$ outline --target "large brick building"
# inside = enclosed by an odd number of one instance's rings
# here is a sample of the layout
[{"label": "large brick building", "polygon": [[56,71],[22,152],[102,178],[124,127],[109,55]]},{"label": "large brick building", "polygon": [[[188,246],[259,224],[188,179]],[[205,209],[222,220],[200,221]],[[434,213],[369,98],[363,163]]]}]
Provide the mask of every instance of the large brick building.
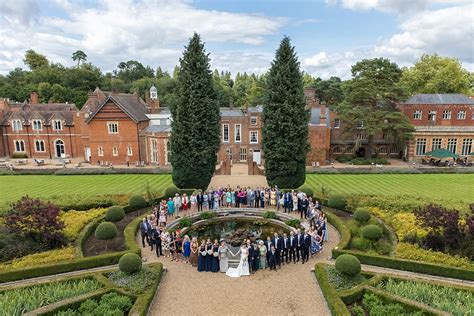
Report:
[{"label": "large brick building", "polygon": [[[0,156],[13,156],[21,154],[34,158],[81,158],[92,164],[103,165],[129,164],[162,166],[170,164],[170,152],[169,139],[171,131],[171,113],[167,107],[161,107],[156,88],[152,87],[146,101],[133,94],[112,93],[98,89],[90,93],[88,99],[80,111],[72,104],[39,104],[37,94],[33,93],[29,102],[16,103],[0,98]],[[374,154],[410,159],[423,156],[425,152],[441,147],[446,148],[461,155],[467,155],[473,151],[472,144],[474,136],[474,101],[463,95],[416,95],[398,106],[406,114],[416,128],[413,141],[401,147],[388,139],[383,134],[374,136]],[[310,113],[308,125],[310,149],[306,163],[324,165],[328,160],[341,154],[364,156],[367,144],[362,122],[344,122],[324,104],[316,100],[314,89],[305,89],[306,106]],[[228,157],[235,163],[246,163],[249,159],[261,164],[264,158],[262,148],[262,107],[246,108],[228,108],[220,108],[221,145],[218,155],[218,161],[223,161]],[[360,124],[357,135],[346,135],[342,132],[345,124]]]}]

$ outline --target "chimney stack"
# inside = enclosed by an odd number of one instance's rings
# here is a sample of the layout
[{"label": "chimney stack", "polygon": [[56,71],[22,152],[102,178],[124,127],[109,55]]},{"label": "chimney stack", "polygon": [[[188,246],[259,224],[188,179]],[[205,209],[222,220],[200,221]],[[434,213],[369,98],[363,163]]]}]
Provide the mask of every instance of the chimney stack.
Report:
[{"label": "chimney stack", "polygon": [[32,92],[30,95],[30,104],[34,105],[35,104],[39,104],[39,98],[37,93],[36,92]]}]

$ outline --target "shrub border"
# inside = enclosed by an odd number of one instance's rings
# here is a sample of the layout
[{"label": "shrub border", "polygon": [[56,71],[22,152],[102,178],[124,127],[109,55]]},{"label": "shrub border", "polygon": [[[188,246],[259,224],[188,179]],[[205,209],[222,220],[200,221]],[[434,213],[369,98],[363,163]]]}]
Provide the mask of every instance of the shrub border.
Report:
[{"label": "shrub border", "polygon": [[425,262],[383,256],[371,255],[346,249],[349,244],[351,235],[349,229],[343,221],[333,213],[325,211],[329,223],[335,227],[341,235],[341,239],[338,245],[332,249],[332,258],[335,259],[340,255],[345,254],[351,254],[357,257],[362,264],[377,266],[394,269],[406,271],[426,274],[465,280],[474,281],[474,270],[470,270]]}]

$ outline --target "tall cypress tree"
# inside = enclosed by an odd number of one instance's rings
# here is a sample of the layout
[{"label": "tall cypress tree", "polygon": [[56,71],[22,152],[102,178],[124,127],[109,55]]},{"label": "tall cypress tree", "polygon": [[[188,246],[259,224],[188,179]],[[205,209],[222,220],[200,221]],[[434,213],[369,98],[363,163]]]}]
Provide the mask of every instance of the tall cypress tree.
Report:
[{"label": "tall cypress tree", "polygon": [[204,46],[198,34],[194,33],[180,60],[180,68],[178,78],[178,100],[176,105],[171,108],[172,116],[172,131],[170,139],[171,145],[171,161],[173,168],[173,183],[180,188],[195,188],[206,189],[214,172],[220,143],[219,124],[220,120],[219,107],[210,68],[208,55],[205,51]]},{"label": "tall cypress tree", "polygon": [[297,188],[305,182],[305,173],[306,155],[309,149],[308,140],[308,126],[309,112],[305,108],[305,102],[302,75],[297,57],[288,37],[284,37],[279,47],[267,77],[265,101],[263,111],[263,149],[265,160],[265,172],[267,180],[270,185],[277,185],[282,188]]}]

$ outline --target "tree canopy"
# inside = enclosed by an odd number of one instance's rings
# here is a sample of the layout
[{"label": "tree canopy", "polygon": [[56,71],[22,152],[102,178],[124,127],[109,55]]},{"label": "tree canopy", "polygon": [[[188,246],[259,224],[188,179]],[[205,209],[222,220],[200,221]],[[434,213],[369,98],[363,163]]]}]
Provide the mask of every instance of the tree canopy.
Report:
[{"label": "tree canopy", "polygon": [[265,162],[265,172],[267,180],[270,185],[277,185],[281,188],[296,188],[304,183],[306,171],[306,155],[309,149],[308,140],[308,125],[309,113],[305,108],[305,101],[303,87],[303,78],[297,57],[288,37],[284,37],[277,51],[266,79],[265,100],[264,98],[262,139]]},{"label": "tree canopy", "polygon": [[462,93],[469,94],[471,87],[471,74],[463,68],[459,60],[454,58],[444,57],[436,55],[423,55],[412,67],[404,69],[401,79],[401,83],[406,89],[409,95],[413,95],[419,93]]},{"label": "tree canopy", "polygon": [[387,59],[381,58],[366,59],[359,62],[352,66],[351,70],[352,74],[352,79],[348,81],[345,87],[345,98],[335,109],[346,124],[343,125],[346,133],[360,139],[359,134],[367,138],[368,145],[365,154],[366,158],[370,158],[372,153],[373,143],[374,136],[379,133],[383,133],[389,137],[396,139],[407,136],[413,129],[407,118],[397,109],[396,104],[403,99],[405,95],[403,89],[399,83],[402,73],[401,69],[394,63]]}]

